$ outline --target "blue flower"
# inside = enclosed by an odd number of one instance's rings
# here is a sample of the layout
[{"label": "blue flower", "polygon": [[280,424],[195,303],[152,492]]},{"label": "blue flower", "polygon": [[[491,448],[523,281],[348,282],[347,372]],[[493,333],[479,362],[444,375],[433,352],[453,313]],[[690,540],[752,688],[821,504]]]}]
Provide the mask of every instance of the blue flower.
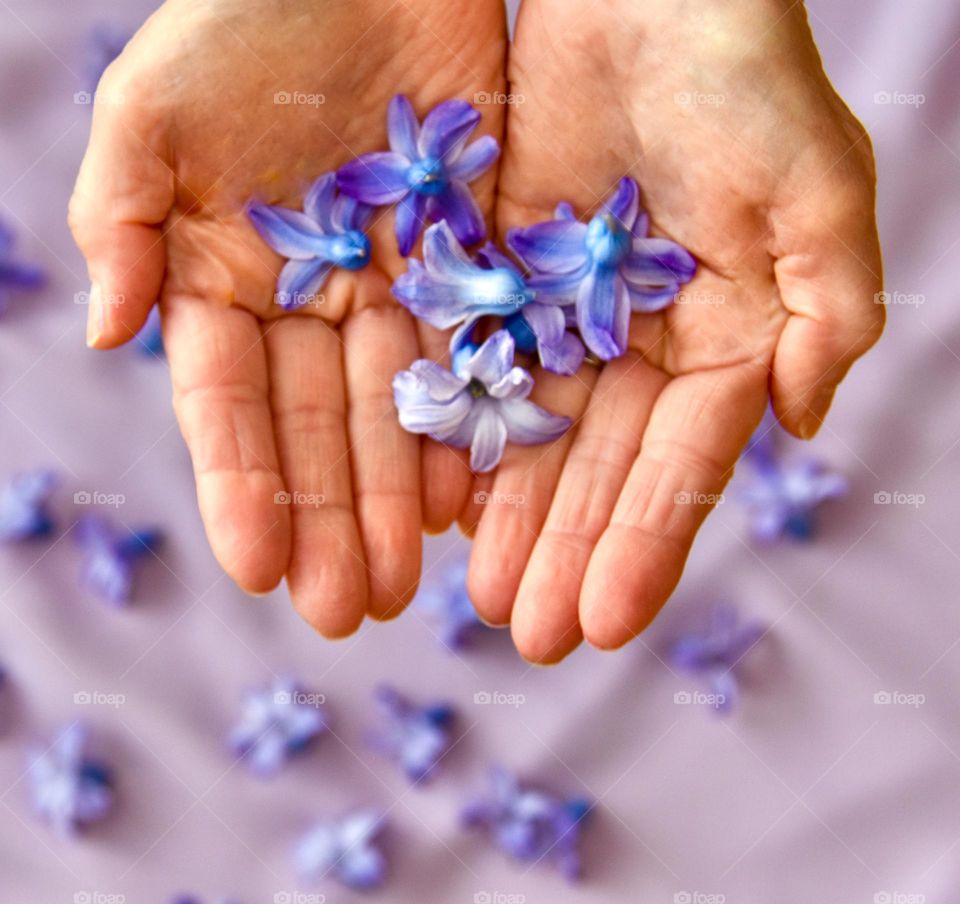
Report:
[{"label": "blue flower", "polygon": [[337,195],[335,174],[329,173],[317,178],[304,200],[303,213],[288,208],[255,203],[249,206],[248,215],[257,231],[272,249],[289,260],[282,269],[278,281],[276,299],[284,310],[291,310],[313,301],[335,266],[349,270],[359,270],[369,263],[371,255],[370,241],[363,231],[373,209],[349,197]]},{"label": "blue flower", "polygon": [[376,689],[376,696],[383,719],[383,725],[369,737],[372,748],[397,763],[411,782],[416,783],[430,779],[435,775],[439,762],[450,748],[455,714],[451,706],[439,702],[420,707],[388,685]]},{"label": "blue flower", "polygon": [[462,649],[467,645],[472,635],[487,628],[479,618],[467,592],[466,582],[467,570],[467,560],[461,559],[443,570],[439,580],[434,585],[421,589],[413,603],[430,621],[441,644],[449,651]]},{"label": "blue flower", "polygon": [[471,804],[461,813],[465,826],[485,828],[499,847],[509,855],[521,861],[536,862],[545,859],[552,860],[568,880],[578,879],[581,874],[581,864],[577,848],[580,834],[591,809],[590,803],[583,799],[565,799],[525,786],[502,768],[496,766],[491,772],[491,794]]},{"label": "blue flower", "polygon": [[427,359],[415,361],[409,370],[398,373],[393,382],[394,397],[402,427],[410,432],[424,434],[455,447],[471,449],[470,467],[481,473],[492,470],[500,461],[507,440],[522,445],[533,445],[556,440],[572,424],[569,418],[548,413],[527,399],[533,385],[531,375],[521,368],[513,366],[514,340],[505,329],[495,333],[478,348],[466,345],[455,360],[453,373]]},{"label": "blue flower", "polygon": [[0,222],[0,314],[5,312],[12,294],[19,291],[27,291],[41,288],[46,283],[46,273],[39,268],[31,265],[18,263],[12,257],[15,240],[13,232]]},{"label": "blue flower", "polygon": [[480,122],[480,114],[463,100],[446,100],[429,112],[420,127],[409,99],[399,94],[391,101],[388,112],[388,134],[391,151],[366,154],[344,165],[336,176],[341,191],[368,204],[379,205],[397,204],[395,229],[400,252],[404,257],[409,255],[427,219],[434,221],[446,220],[461,243],[472,246],[487,234],[483,216],[468,186],[491,166],[499,156],[499,147],[494,137],[486,136],[467,146],[468,139]]},{"label": "blue flower", "polygon": [[47,470],[39,470],[32,472],[19,474],[13,477],[0,492],[0,542],[10,542],[45,536],[52,532],[53,522],[48,510],[48,499],[59,481],[54,472]]},{"label": "blue flower", "polygon": [[241,720],[230,736],[230,746],[237,755],[245,757],[251,771],[263,777],[276,774],[290,758],[306,750],[316,738],[329,729],[327,718],[319,707],[323,700],[320,695],[307,693],[297,682],[282,677],[266,688],[254,690],[246,694]]},{"label": "blue flower", "polygon": [[87,43],[83,69],[85,87],[91,94],[95,91],[104,72],[113,60],[117,58],[124,49],[131,36],[129,32],[108,23],[99,22],[91,29]]},{"label": "blue flower", "polygon": [[384,817],[375,810],[356,810],[340,820],[326,820],[315,826],[299,843],[295,852],[295,863],[299,873],[307,880],[314,881],[330,876],[355,889],[369,889],[382,885],[386,875],[386,861],[381,851],[376,847],[375,842],[385,825]]},{"label": "blue flower", "polygon": [[687,632],[676,639],[669,649],[669,659],[678,669],[704,677],[716,699],[715,707],[720,713],[730,712],[740,695],[735,671],[742,658],[766,633],[766,627],[757,622],[741,622],[734,607],[726,604],[718,604],[713,608],[708,624],[701,630]]},{"label": "blue flower", "polygon": [[152,308],[144,325],[137,335],[137,349],[144,357],[162,358],[165,354],[163,345],[159,307]]},{"label": "blue flower", "polygon": [[110,769],[87,753],[89,734],[83,723],[74,723],[63,730],[53,744],[46,748],[38,747],[30,752],[29,775],[35,808],[40,816],[59,834],[66,837],[74,836],[83,827],[101,820],[108,814],[114,803],[113,783]]},{"label": "blue flower", "polygon": [[90,515],[80,519],[76,526],[76,539],[83,553],[82,576],[83,582],[95,593],[110,604],[121,606],[127,604],[131,598],[136,563],[149,554],[154,553],[162,541],[162,537],[158,529],[148,528],[131,531],[126,528],[116,530],[102,516]]},{"label": "blue flower", "polygon": [[649,218],[639,210],[639,188],[632,178],[623,178],[616,191],[587,225],[577,220],[570,204],[559,204],[554,219],[526,228],[509,230],[507,241],[512,250],[534,273],[527,283],[542,303],[575,304],[577,326],[587,348],[600,360],[609,360],[625,353],[631,312],[656,312],[671,304],[681,284],[688,282],[697,270],[694,258],[678,244],[663,238],[648,237]]}]

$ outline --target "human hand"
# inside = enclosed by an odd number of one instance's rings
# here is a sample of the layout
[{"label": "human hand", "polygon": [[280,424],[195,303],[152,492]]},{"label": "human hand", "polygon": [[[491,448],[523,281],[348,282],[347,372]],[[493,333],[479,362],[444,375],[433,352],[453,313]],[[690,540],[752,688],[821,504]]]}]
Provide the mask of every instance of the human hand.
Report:
[{"label": "human hand", "polygon": [[[586,638],[601,649],[621,646],[649,624],[676,585],[696,532],[721,492],[769,400],[785,429],[809,439],[821,423],[837,385],[853,362],[875,342],[882,330],[881,261],[874,217],[874,169],[870,143],[863,129],[833,90],[824,72],[801,6],[781,0],[737,0],[733,3],[570,3],[565,0],[524,0],[508,68],[514,103],[509,109],[497,209],[498,231],[551,218],[558,199],[570,200],[580,216],[595,209],[625,174],[637,178],[654,232],[689,248],[699,261],[698,275],[663,313],[634,315],[627,354],[601,367],[584,366],[575,379],[538,372],[534,398],[550,410],[576,418],[576,428],[551,447],[508,448],[495,476],[477,479],[475,504],[462,518],[476,533],[468,580],[470,594],[481,615],[491,623],[510,624],[517,648],[532,661],[557,662]],[[426,512],[427,519],[442,523],[457,515],[450,509]]]},{"label": "human hand", "polygon": [[[314,178],[385,142],[384,112],[392,95],[407,92],[421,114],[441,100],[503,90],[504,14],[499,0],[382,4],[325,0],[168,0],[141,29],[101,81],[90,143],[70,206],[70,222],[95,284],[87,340],[95,348],[112,348],[132,339],[158,298],[178,420],[193,458],[199,505],[213,550],[226,571],[245,589],[258,593],[272,589],[285,574],[296,608],[326,636],[353,632],[367,612],[378,618],[398,613],[414,593],[421,563],[420,439],[400,430],[390,388],[392,377],[419,356],[441,356],[443,337],[419,326],[389,295],[390,283],[405,267],[397,255],[391,216],[382,216],[370,230],[375,266],[332,275],[320,303],[287,314],[273,299],[281,260],[258,238],[244,210],[250,198],[297,208]],[[494,173],[471,185],[487,216],[492,209]],[[488,107],[478,133],[500,135],[502,108]],[[464,470],[456,455],[443,450],[437,466]]]}]

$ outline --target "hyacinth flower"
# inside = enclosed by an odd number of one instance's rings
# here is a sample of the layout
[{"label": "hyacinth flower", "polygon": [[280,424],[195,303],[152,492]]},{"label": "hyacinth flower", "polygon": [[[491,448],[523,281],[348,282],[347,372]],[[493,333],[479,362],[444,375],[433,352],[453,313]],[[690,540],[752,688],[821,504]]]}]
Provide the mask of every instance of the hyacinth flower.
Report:
[{"label": "hyacinth flower", "polygon": [[739,697],[739,690],[736,669],[741,660],[766,632],[765,626],[755,621],[741,621],[734,607],[727,604],[718,604],[713,608],[708,623],[703,629],[690,631],[678,637],[669,648],[669,660],[677,668],[704,678],[716,700],[715,709],[721,713],[727,713],[734,707]]},{"label": "hyacinth flower", "polygon": [[569,882],[581,877],[581,866],[578,850],[578,840],[592,806],[585,799],[564,799],[524,785],[500,766],[491,769],[491,790],[489,795],[469,805],[462,813],[462,820],[467,827],[482,828],[488,832],[498,847],[515,859],[527,862],[552,861]]},{"label": "hyacinth flower", "polygon": [[120,55],[131,36],[128,31],[108,23],[100,22],[91,29],[85,50],[84,70],[84,86],[89,93],[93,94],[106,68]]},{"label": "hyacinth flower", "polygon": [[446,222],[442,222],[429,227],[424,239],[424,262],[410,259],[407,272],[401,275],[391,288],[394,296],[418,318],[441,330],[457,327],[450,341],[451,354],[455,354],[468,340],[477,322],[484,316],[508,317],[532,302],[533,298],[517,268],[500,256],[482,258],[485,265],[471,260]]},{"label": "hyacinth flower", "polygon": [[15,243],[15,237],[12,231],[0,221],[0,315],[5,312],[14,293],[39,289],[46,283],[46,275],[44,271],[32,265],[19,263],[13,259],[13,251]]},{"label": "hyacinth flower", "polygon": [[390,686],[380,686],[375,693],[382,719],[380,727],[369,735],[371,748],[397,763],[411,782],[416,783],[428,780],[435,775],[440,761],[450,748],[455,715],[453,708],[446,703],[432,703],[425,706],[419,706]]},{"label": "hyacinth flower", "polygon": [[386,876],[386,860],[375,843],[385,824],[384,817],[376,810],[357,810],[338,820],[326,820],[317,825],[299,842],[294,853],[294,861],[298,872],[305,880],[316,881],[329,876],[354,889],[370,889],[382,885]]},{"label": "hyacinth flower", "polygon": [[465,648],[474,634],[487,629],[478,616],[468,594],[466,585],[467,561],[460,559],[443,570],[440,580],[430,587],[422,589],[414,601],[414,606],[426,616],[444,648],[451,651]]},{"label": "hyacinth flower", "polygon": [[296,681],[281,677],[268,687],[250,691],[246,695],[240,720],[230,736],[229,744],[235,754],[244,758],[251,771],[258,776],[273,776],[293,757],[302,753],[329,728],[327,717],[319,707],[323,699],[320,695],[307,693]]},{"label": "hyacinth flower", "polygon": [[533,445],[553,441],[566,431],[571,423],[569,418],[549,413],[527,399],[533,385],[531,374],[514,365],[514,340],[506,330],[498,330],[478,348],[468,345],[462,348],[454,362],[454,371],[449,371],[432,361],[423,359],[414,362],[409,370],[398,373],[393,382],[394,397],[401,425],[410,432],[423,434],[457,448],[470,448],[470,467],[478,473],[488,472],[499,464],[507,440],[522,445]]},{"label": "hyacinth flower", "polygon": [[89,731],[82,723],[74,723],[63,730],[57,739],[47,748],[36,748],[30,752],[29,775],[34,805],[38,814],[61,836],[72,837],[85,827],[101,820],[108,814],[114,803],[113,783],[110,768],[88,754]]},{"label": "hyacinth flower", "polygon": [[371,256],[370,241],[364,232],[373,208],[354,199],[337,193],[335,174],[328,173],[315,180],[304,200],[302,212],[280,206],[252,203],[248,208],[248,216],[259,234],[274,251],[288,259],[278,278],[276,300],[284,310],[292,310],[314,301],[335,267],[355,271],[368,266]]},{"label": "hyacinth flower", "polygon": [[144,325],[138,333],[136,350],[146,357],[161,358],[165,355],[163,344],[159,308],[152,308]]},{"label": "hyacinth flower", "polygon": [[162,541],[162,534],[156,528],[147,528],[131,531],[124,527],[116,529],[102,516],[90,515],[80,519],[76,526],[76,538],[83,554],[82,575],[83,582],[89,589],[108,603],[117,606],[124,606],[131,601],[135,572],[137,563],[158,549]]},{"label": "hyacinth flower", "polygon": [[48,510],[49,499],[58,482],[55,473],[46,469],[20,474],[13,477],[0,492],[0,542],[11,542],[47,536],[53,528],[53,522]]},{"label": "hyacinth flower", "polygon": [[442,102],[428,113],[421,126],[408,99],[400,94],[392,99],[388,111],[388,135],[391,151],[365,154],[346,164],[338,171],[337,179],[340,191],[370,205],[397,204],[395,230],[400,253],[405,257],[409,255],[427,221],[446,221],[460,242],[469,246],[482,240],[486,233],[484,218],[468,185],[489,169],[499,156],[499,146],[494,138],[487,135],[468,145],[468,140],[480,121],[480,114],[466,101],[453,99]]},{"label": "hyacinth flower", "polygon": [[554,220],[508,231],[507,244],[533,273],[527,283],[542,303],[575,304],[577,328],[588,349],[600,360],[610,360],[625,353],[631,312],[658,312],[672,303],[681,285],[693,278],[697,266],[693,257],[678,244],[664,238],[648,237],[649,217],[639,209],[639,190],[636,182],[627,176],[588,224],[577,221],[571,205],[562,202],[556,209]]}]

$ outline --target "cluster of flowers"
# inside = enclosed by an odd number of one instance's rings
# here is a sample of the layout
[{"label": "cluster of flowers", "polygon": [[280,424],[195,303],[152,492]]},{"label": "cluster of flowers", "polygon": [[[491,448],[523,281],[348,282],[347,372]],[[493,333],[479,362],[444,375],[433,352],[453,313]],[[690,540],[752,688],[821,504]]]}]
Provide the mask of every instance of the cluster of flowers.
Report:
[{"label": "cluster of flowers", "polygon": [[[431,110],[420,124],[408,99],[397,95],[388,107],[389,150],[366,154],[319,178],[305,197],[302,211],[257,203],[250,204],[249,217],[264,240],[287,260],[278,279],[277,300],[285,309],[297,308],[316,296],[335,267],[356,270],[369,264],[372,246],[364,231],[375,206],[396,205],[395,228],[400,254],[408,257],[429,220],[423,243],[423,262],[413,259],[393,287],[394,296],[418,318],[439,329],[452,329],[450,370],[428,359],[418,360],[394,379],[394,394],[402,427],[459,448],[471,448],[471,468],[482,473],[497,466],[507,441],[528,445],[553,441],[571,425],[568,418],[547,413],[528,399],[534,383],[530,372],[515,363],[516,353],[535,354],[544,369],[562,375],[574,375],[588,353],[603,362],[625,354],[631,312],[656,312],[668,306],[697,269],[694,258],[676,243],[648,235],[649,219],[640,209],[637,182],[626,177],[589,223],[579,222],[570,204],[560,203],[552,220],[508,232],[507,243],[516,261],[488,242],[471,256],[466,250],[486,238],[486,224],[469,186],[493,165],[500,153],[496,140],[488,135],[468,143],[481,115],[464,100],[447,100]],[[495,317],[495,331],[480,322]]]}]

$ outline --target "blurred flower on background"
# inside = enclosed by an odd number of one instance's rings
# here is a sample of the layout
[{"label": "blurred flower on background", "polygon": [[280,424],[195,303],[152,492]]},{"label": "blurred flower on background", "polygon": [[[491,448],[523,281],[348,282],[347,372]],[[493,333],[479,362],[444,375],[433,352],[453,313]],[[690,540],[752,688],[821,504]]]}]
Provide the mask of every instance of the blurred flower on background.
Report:
[{"label": "blurred flower on background", "polygon": [[442,568],[439,578],[433,581],[419,592],[414,602],[415,609],[424,615],[444,648],[450,651],[463,650],[476,634],[489,630],[479,618],[467,592],[466,580],[468,563],[466,558],[460,558]]},{"label": "blurred flower on background", "polygon": [[132,35],[129,31],[111,23],[101,22],[94,25],[90,32],[85,48],[83,64],[84,87],[90,94],[94,93],[105,70],[122,51]]},{"label": "blurred flower on background", "polygon": [[114,801],[113,781],[109,767],[88,754],[89,731],[83,723],[76,722],[66,727],[48,748],[36,747],[29,754],[29,774],[35,810],[60,836],[72,837],[81,829],[104,818],[112,808]]},{"label": "blurred flower on background", "polygon": [[729,713],[739,699],[739,686],[735,670],[743,658],[766,633],[767,627],[757,621],[742,621],[735,608],[729,604],[719,603],[713,607],[708,622],[703,628],[689,631],[677,637],[669,648],[669,661],[679,670],[696,675],[706,681],[714,698],[712,702],[717,712]]},{"label": "blurred flower on background", "polygon": [[105,517],[98,515],[89,515],[80,519],[76,526],[76,540],[83,554],[82,581],[93,592],[106,602],[116,606],[123,606],[131,601],[136,563],[156,550],[162,541],[162,534],[155,527],[131,530],[123,526],[118,529],[113,527]]},{"label": "blurred flower on background", "polygon": [[401,694],[392,687],[383,685],[375,691],[380,713],[380,726],[370,734],[370,747],[397,763],[411,782],[416,783],[430,779],[435,775],[439,762],[451,746],[455,712],[451,705],[438,702],[420,706]]},{"label": "blurred flower on background", "polygon": [[155,305],[151,310],[145,323],[137,335],[136,349],[145,357],[162,358],[164,354],[159,308]]},{"label": "blurred flower on background", "polygon": [[501,849],[515,859],[535,863],[545,859],[554,863],[566,879],[572,881],[580,878],[582,872],[577,843],[591,809],[589,801],[579,798],[565,799],[522,784],[502,767],[496,766],[490,772],[491,785],[490,793],[467,806],[462,813],[462,820],[467,827],[477,827],[486,830]]},{"label": "blurred flower on background", "polygon": [[386,860],[375,843],[385,826],[385,819],[378,810],[359,809],[340,819],[320,822],[303,837],[295,849],[294,860],[298,872],[305,880],[318,881],[329,876],[352,888],[367,889],[382,885],[386,877]]},{"label": "blurred flower on background", "polygon": [[57,476],[52,470],[43,469],[15,475],[0,491],[0,542],[20,541],[48,535],[53,527],[53,521],[48,509],[49,499],[58,482]]},{"label": "blurred flower on background", "polygon": [[271,776],[280,771],[290,758],[304,752],[313,742],[329,728],[327,717],[321,708],[325,701],[324,695],[308,692],[297,682],[288,678],[279,678],[267,687],[249,691],[244,698],[240,720],[230,736],[229,743],[235,754],[244,758],[250,770],[259,776]]},{"label": "blurred flower on background", "polygon": [[44,286],[47,278],[45,271],[36,266],[19,262],[13,258],[15,236],[11,228],[0,220],[0,316],[7,310],[11,298],[17,293],[35,290]]}]

